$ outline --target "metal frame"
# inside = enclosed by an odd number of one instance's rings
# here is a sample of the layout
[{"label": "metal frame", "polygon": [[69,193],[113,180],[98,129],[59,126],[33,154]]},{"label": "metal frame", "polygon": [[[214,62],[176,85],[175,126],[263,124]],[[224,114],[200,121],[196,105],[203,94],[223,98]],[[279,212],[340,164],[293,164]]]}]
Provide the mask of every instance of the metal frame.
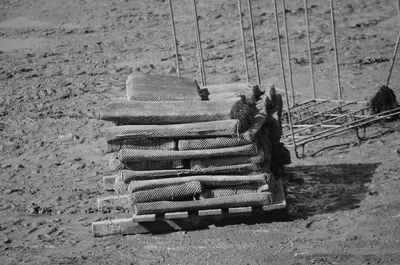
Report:
[{"label": "metal frame", "polygon": [[[290,47],[287,20],[285,9],[287,0],[281,0],[284,32],[290,93],[288,92],[287,77],[282,49],[277,0],[266,0],[273,1],[279,57],[286,104],[286,109],[283,116],[287,121],[282,125],[284,129],[284,142],[293,147],[297,158],[304,157],[304,149],[306,144],[317,140],[326,139],[350,130],[355,130],[358,138],[362,140],[358,131],[367,127],[374,123],[400,114],[400,108],[369,116],[369,108],[366,101],[358,101],[344,100],[342,91],[337,43],[334,0],[330,0],[330,9],[332,41],[335,61],[337,92],[337,99],[323,99],[317,98],[317,90],[315,81],[308,8],[308,0],[303,0],[304,8],[304,16],[307,35],[307,39],[311,86],[312,90],[312,99],[301,102],[296,102],[296,95],[293,82]],[[193,12],[199,70],[201,77],[201,82],[203,86],[207,85],[200,30],[198,19],[197,0],[193,0]],[[257,82],[260,86],[261,83],[253,18],[251,0],[247,0],[248,12]],[[243,59],[247,83],[250,79],[245,35],[243,23],[242,0],[237,0],[241,34]],[[172,0],[169,0],[170,12],[176,57],[177,73],[180,77],[180,70],[178,49],[172,5]],[[387,87],[389,85],[392,72],[400,44],[400,31],[399,31],[386,82]],[[400,0],[397,0],[399,16],[400,19]],[[302,155],[298,154],[298,147],[302,147]],[[292,101],[290,105],[289,94]]]},{"label": "metal frame", "polygon": [[[349,101],[343,100],[338,53],[336,33],[336,29],[335,12],[333,0],[330,0],[331,25],[333,49],[334,51],[337,88],[337,99],[317,99],[312,57],[312,53],[310,37],[308,9],[307,0],[303,0],[304,4],[306,26],[309,57],[311,86],[312,88],[312,99],[299,103],[295,102],[295,90],[291,90],[293,104],[289,106],[288,99],[286,106],[287,123],[283,124],[284,132],[284,142],[293,147],[297,158],[301,158],[305,156],[304,148],[307,144],[314,141],[330,138],[338,135],[350,130],[355,130],[358,139],[362,140],[365,136],[366,128],[374,123],[400,115],[400,108],[398,108],[373,115],[368,114],[370,109],[365,101]],[[387,87],[388,86],[399,47],[400,37],[400,31],[399,31],[386,83]],[[288,31],[285,12],[283,12],[283,17],[286,40],[286,48],[288,52],[289,67],[288,72],[290,80],[292,80],[291,76],[289,42],[287,35]],[[278,45],[281,45],[279,38],[279,24],[277,11],[275,7],[275,16],[277,25]],[[284,64],[282,57],[282,51],[280,47],[281,66],[283,75],[285,75]],[[361,137],[359,131],[361,128],[365,135]],[[400,17],[400,0],[398,2],[399,19]],[[285,97],[290,97],[285,88]],[[301,155],[298,151],[298,147],[301,147]],[[282,0],[283,7],[285,7],[285,0]],[[276,5],[276,0],[274,0],[274,4]]]}]

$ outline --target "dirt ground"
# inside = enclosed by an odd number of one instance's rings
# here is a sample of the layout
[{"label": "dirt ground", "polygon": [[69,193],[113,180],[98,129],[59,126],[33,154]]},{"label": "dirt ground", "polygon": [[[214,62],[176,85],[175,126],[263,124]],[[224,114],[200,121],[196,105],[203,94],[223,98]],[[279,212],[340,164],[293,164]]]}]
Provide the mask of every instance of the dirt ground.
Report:
[{"label": "dirt ground", "polygon": [[[98,110],[113,98],[124,96],[125,79],[133,68],[145,72],[169,74],[175,64],[168,13],[168,2],[160,0],[70,0],[1,0],[0,6],[0,264],[341,264],[400,264],[400,122],[391,122],[373,131],[376,135],[368,141],[319,153],[316,157],[293,161],[287,168],[290,221],[210,227],[206,230],[170,233],[159,235],[111,236],[95,239],[91,234],[90,222],[129,215],[117,212],[101,213],[96,210],[96,198],[108,194],[102,189],[101,180],[107,173],[108,156],[104,153],[105,141],[99,132],[110,124],[96,119]],[[397,1],[337,0],[336,5],[338,43],[344,99],[368,100],[386,79],[400,23],[397,14]],[[201,0],[198,5],[208,83],[245,81],[236,2],[232,0]],[[336,97],[334,61],[330,31],[329,1],[310,1],[312,44],[315,56],[318,98]],[[262,84],[274,83],[282,88],[271,1],[254,0],[253,4]],[[287,2],[287,9],[295,86],[300,100],[309,98],[311,94],[307,63],[307,54],[302,1]],[[192,22],[192,1],[174,1],[183,76],[199,78]],[[400,96],[400,64],[396,64],[390,87]],[[255,82],[254,67],[251,63],[251,81]],[[245,36],[250,39],[248,22]]]}]

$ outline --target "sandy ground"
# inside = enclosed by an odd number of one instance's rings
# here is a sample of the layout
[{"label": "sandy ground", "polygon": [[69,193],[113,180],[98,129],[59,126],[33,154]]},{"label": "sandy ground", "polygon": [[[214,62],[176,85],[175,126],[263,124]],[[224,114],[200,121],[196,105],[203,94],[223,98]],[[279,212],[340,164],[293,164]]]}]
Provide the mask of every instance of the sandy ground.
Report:
[{"label": "sandy ground", "polygon": [[[391,122],[373,132],[390,132],[361,143],[324,152],[313,158],[294,160],[287,170],[288,179],[302,178],[304,182],[287,181],[290,221],[217,227],[204,230],[154,235],[114,236],[95,238],[90,233],[90,222],[129,215],[121,212],[100,213],[96,208],[96,198],[107,194],[102,188],[101,179],[107,172],[107,159],[100,130],[110,124],[96,119],[97,111],[114,97],[124,97],[124,83],[131,70],[139,68],[143,72],[167,74],[174,65],[167,1],[75,0],[71,1],[49,0],[26,1],[2,0],[0,7],[0,264],[339,264],[400,264],[400,154],[400,122]],[[338,41],[344,99],[367,100],[385,82],[399,26],[396,1],[336,0]],[[199,3],[200,22],[206,59],[207,79],[209,83],[245,81],[241,58],[239,25],[235,0],[205,1]],[[336,97],[336,89],[333,52],[330,31],[329,1],[309,1],[313,47],[315,55],[318,97]],[[282,87],[274,26],[272,1],[253,1],[262,82]],[[287,8],[294,65],[294,81],[300,100],[310,98],[310,90],[302,1],[288,1]],[[184,76],[198,78],[190,1],[175,1],[178,36]],[[396,63],[391,86],[399,96],[400,65]],[[252,72],[251,81],[255,82],[254,66],[250,64]]]}]

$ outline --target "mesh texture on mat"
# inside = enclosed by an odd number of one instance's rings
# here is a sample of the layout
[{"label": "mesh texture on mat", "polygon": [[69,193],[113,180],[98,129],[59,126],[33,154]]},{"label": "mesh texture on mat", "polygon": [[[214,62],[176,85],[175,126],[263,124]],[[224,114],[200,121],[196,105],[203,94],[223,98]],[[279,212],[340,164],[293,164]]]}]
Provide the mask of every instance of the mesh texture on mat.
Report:
[{"label": "mesh texture on mat", "polygon": [[195,79],[174,76],[154,75],[146,74],[136,71],[129,75],[126,81],[126,91],[127,99],[131,100],[136,97],[153,97],[162,99],[173,98],[189,98],[192,100],[208,99],[208,91],[203,91],[206,89],[200,89]]},{"label": "mesh texture on mat", "polygon": [[138,203],[134,204],[134,211],[137,215],[146,214],[161,214],[171,212],[189,211],[193,211],[211,209],[215,209],[235,207],[260,207],[272,204],[272,198],[271,193],[267,192],[263,192],[259,193],[252,193],[229,196],[214,198],[192,201],[166,201],[152,202]]},{"label": "mesh texture on mat", "polygon": [[120,150],[118,157],[122,162],[135,161],[161,160],[182,159],[193,159],[205,157],[219,157],[224,156],[247,155],[252,155],[257,154],[258,150],[256,144],[251,144],[249,145],[216,149],[190,150],[181,151],[159,150],[148,150],[128,149],[124,149]]},{"label": "mesh texture on mat", "polygon": [[198,181],[187,182],[182,184],[166,186],[165,187],[155,188],[150,190],[146,190],[138,191],[131,193],[130,196],[132,203],[148,202],[161,201],[171,201],[183,199],[187,199],[202,193],[202,184]]},{"label": "mesh texture on mat", "polygon": [[214,198],[228,196],[238,195],[242,194],[255,193],[257,192],[260,186],[256,185],[252,184],[254,185],[242,185],[226,187],[216,188],[205,188],[201,195],[202,198]]},{"label": "mesh texture on mat", "polygon": [[184,124],[164,125],[136,125],[114,126],[104,129],[104,136],[108,142],[119,140],[129,140],[133,139],[137,141],[145,140],[151,138],[150,142],[155,138],[172,138],[176,139],[178,138],[209,137],[224,136],[237,137],[239,134],[239,121],[234,119],[227,120]]},{"label": "mesh texture on mat", "polygon": [[260,164],[264,162],[264,151],[260,149],[258,154],[253,156],[233,156],[229,157],[223,156],[225,157],[208,158],[204,158],[192,160],[190,162],[190,167],[193,169],[211,168],[229,165],[248,164],[246,163]]},{"label": "mesh texture on mat", "polygon": [[240,97],[234,99],[219,101],[137,101],[117,102],[111,103],[102,108],[100,114],[100,119],[112,121],[118,124],[136,124],[149,125],[177,124],[223,120],[232,119],[248,119],[247,115],[251,115],[249,107]]},{"label": "mesh texture on mat", "polygon": [[250,138],[245,136],[240,136],[238,137],[222,137],[214,138],[192,139],[184,139],[178,141],[178,148],[180,151],[191,150],[214,149],[246,145],[253,143]]},{"label": "mesh texture on mat", "polygon": [[122,170],[118,172],[115,176],[115,180],[114,187],[115,192],[120,194],[127,192],[128,185],[131,181],[142,180],[146,180],[159,179],[168,177],[179,176],[191,175],[204,174],[243,174],[254,173],[259,171],[261,167],[255,164],[245,164],[241,165],[227,166],[215,168],[210,168],[198,170],[187,169],[165,170],[143,171],[138,171]]},{"label": "mesh texture on mat", "polygon": [[245,164],[241,165],[227,166],[206,169],[196,170],[188,169],[166,170],[144,171],[137,171],[123,170],[118,173],[123,177],[125,183],[128,183],[133,180],[147,180],[156,179],[164,177],[175,176],[191,175],[202,174],[202,175],[209,174],[238,174],[251,172],[256,171],[260,169],[260,167],[254,164]]},{"label": "mesh texture on mat", "polygon": [[223,137],[211,138],[189,139],[179,139],[178,144],[178,150],[193,150],[210,149],[231,147],[245,145],[252,143],[254,141],[255,137],[265,123],[266,119],[266,116],[262,114],[258,114],[253,118],[253,123],[249,129],[245,132],[241,134],[236,137]]},{"label": "mesh texture on mat", "polygon": [[111,141],[107,142],[106,147],[106,153],[117,152],[122,149],[134,149],[155,150],[177,150],[177,141],[173,139],[160,139],[162,138],[145,139],[141,139],[119,140]]},{"label": "mesh texture on mat", "polygon": [[167,178],[160,179],[154,180],[132,181],[129,183],[128,192],[131,193],[136,191],[145,190],[163,187],[173,185],[181,184],[193,181],[198,181],[202,184],[208,187],[218,187],[233,186],[249,184],[254,185],[260,186],[269,183],[271,175],[267,173],[262,174],[246,175],[200,175],[183,177]]},{"label": "mesh texture on mat", "polygon": [[183,161],[181,160],[167,160],[145,161],[136,161],[123,163],[117,158],[119,157],[112,156],[110,159],[109,165],[110,167],[110,171],[116,171],[125,169],[128,170],[135,170],[139,171],[152,170],[164,170],[179,169],[184,167],[183,165]]}]

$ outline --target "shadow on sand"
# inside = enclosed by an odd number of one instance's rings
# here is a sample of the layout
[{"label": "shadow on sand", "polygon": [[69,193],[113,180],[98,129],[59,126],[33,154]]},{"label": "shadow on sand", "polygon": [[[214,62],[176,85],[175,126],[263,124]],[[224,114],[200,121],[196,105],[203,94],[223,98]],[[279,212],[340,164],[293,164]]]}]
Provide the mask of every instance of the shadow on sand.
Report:
[{"label": "shadow on sand", "polygon": [[287,182],[286,187],[287,191],[287,201],[291,208],[290,215],[290,220],[304,218],[317,214],[354,209],[358,207],[360,202],[365,196],[368,191],[368,186],[376,169],[380,163],[370,163],[368,164],[347,164],[304,166],[298,166],[288,169],[286,173]]},{"label": "shadow on sand", "polygon": [[360,202],[368,192],[368,186],[379,163],[371,164],[347,164],[304,166],[297,166],[288,168],[285,173],[287,194],[287,202],[289,206],[289,216],[287,209],[274,210],[267,213],[261,210],[255,210],[251,213],[237,216],[223,213],[219,215],[211,217],[205,217],[177,219],[173,221],[161,221],[145,223],[140,223],[141,229],[152,233],[167,233],[176,230],[195,230],[208,229],[210,225],[221,226],[240,224],[246,224],[267,223],[277,221],[290,221],[298,219],[304,219],[313,215],[345,210],[349,210],[357,208]]}]

